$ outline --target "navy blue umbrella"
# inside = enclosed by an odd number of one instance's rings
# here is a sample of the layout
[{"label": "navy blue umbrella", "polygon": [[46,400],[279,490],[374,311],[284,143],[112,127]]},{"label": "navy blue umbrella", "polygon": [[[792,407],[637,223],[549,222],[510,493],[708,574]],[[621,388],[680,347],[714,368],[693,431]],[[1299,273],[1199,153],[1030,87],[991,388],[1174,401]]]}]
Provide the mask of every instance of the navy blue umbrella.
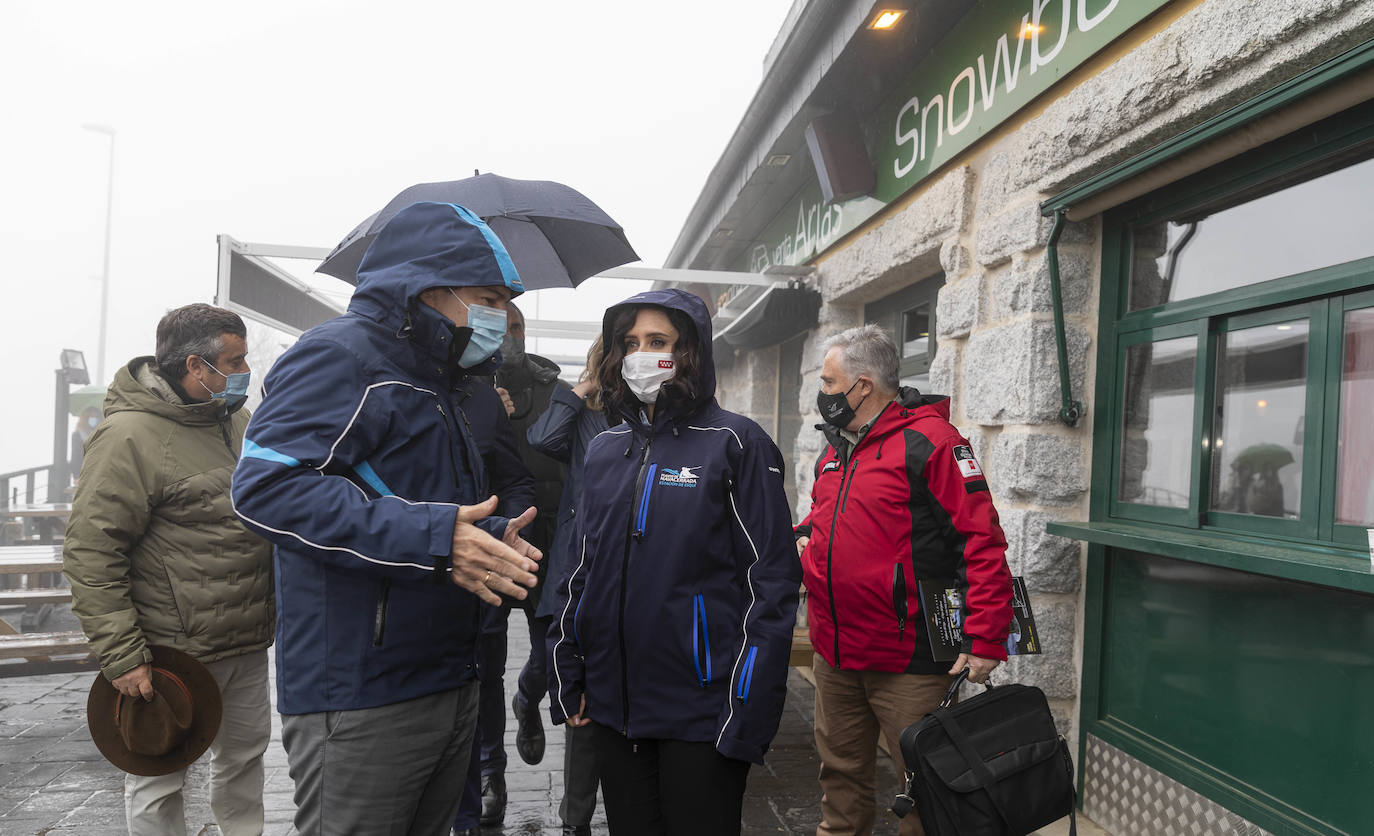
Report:
[{"label": "navy blue umbrella", "polygon": [[382,209],[353,228],[316,270],[355,283],[357,269],[371,241],[396,213],[416,202],[430,201],[460,204],[484,219],[506,247],[527,289],[574,287],[587,278],[616,266],[639,260],[620,226],[583,194],[558,182],[511,179],[488,173],[456,181],[419,184],[403,190]]}]

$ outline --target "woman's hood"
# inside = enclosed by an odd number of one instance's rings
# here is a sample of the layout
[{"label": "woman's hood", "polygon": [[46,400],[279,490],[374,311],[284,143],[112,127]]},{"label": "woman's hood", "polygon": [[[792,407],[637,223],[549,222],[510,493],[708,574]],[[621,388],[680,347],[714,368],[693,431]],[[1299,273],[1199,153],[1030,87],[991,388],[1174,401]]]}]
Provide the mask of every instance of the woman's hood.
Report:
[{"label": "woman's hood", "polygon": [[700,342],[702,387],[701,400],[708,400],[714,396],[716,385],[716,376],[712,348],[712,330],[710,314],[704,301],[698,295],[679,289],[647,290],[608,308],[603,317],[603,345],[608,346],[612,345],[614,321],[619,312],[627,306],[654,305],[679,311],[687,315],[694,324]]}]

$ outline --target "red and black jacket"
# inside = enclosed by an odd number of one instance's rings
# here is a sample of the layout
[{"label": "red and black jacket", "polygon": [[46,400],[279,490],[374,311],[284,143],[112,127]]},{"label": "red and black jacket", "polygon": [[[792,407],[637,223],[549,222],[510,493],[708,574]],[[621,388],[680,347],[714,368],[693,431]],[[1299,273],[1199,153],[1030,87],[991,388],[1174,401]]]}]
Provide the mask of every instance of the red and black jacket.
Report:
[{"label": "red and black jacket", "polygon": [[948,671],[949,663],[933,661],[917,591],[917,581],[955,578],[964,592],[964,651],[985,658],[1006,659],[1005,641],[1012,616],[1010,572],[1005,559],[1006,541],[985,480],[968,442],[949,422],[949,400],[904,387],[853,447],[832,428],[823,426],[830,444],[817,462],[811,510],[795,534],[810,537],[802,558],[810,634],[815,651],[835,668],[892,672],[933,673]]}]

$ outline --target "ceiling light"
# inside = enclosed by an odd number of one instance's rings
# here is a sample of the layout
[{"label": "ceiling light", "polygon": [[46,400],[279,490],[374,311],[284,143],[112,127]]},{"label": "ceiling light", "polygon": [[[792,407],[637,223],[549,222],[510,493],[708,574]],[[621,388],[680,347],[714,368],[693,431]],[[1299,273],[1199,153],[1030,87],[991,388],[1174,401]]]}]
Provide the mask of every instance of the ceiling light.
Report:
[{"label": "ceiling light", "polygon": [[790,160],[791,154],[773,154],[766,159],[765,164],[766,166],[779,167],[786,165]]},{"label": "ceiling light", "polygon": [[1292,330],[1294,327],[1290,324],[1284,324],[1276,326],[1276,330],[1285,331]]},{"label": "ceiling light", "polygon": [[733,236],[734,230],[730,228],[719,228],[715,230],[715,236],[722,238],[727,238]]},{"label": "ceiling light", "polygon": [[868,27],[873,30],[889,30],[895,27],[896,25],[906,13],[904,9],[884,9],[878,12]]}]

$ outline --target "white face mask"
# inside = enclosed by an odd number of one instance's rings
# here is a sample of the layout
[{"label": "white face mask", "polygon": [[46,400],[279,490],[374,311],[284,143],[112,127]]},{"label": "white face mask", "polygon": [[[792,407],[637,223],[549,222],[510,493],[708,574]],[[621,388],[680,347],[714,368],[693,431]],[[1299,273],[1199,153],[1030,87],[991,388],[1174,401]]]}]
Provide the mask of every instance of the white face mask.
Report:
[{"label": "white face mask", "polygon": [[656,401],[662,384],[675,377],[675,362],[673,353],[645,352],[636,352],[625,357],[622,364],[622,377],[631,390],[642,403],[651,404]]}]

